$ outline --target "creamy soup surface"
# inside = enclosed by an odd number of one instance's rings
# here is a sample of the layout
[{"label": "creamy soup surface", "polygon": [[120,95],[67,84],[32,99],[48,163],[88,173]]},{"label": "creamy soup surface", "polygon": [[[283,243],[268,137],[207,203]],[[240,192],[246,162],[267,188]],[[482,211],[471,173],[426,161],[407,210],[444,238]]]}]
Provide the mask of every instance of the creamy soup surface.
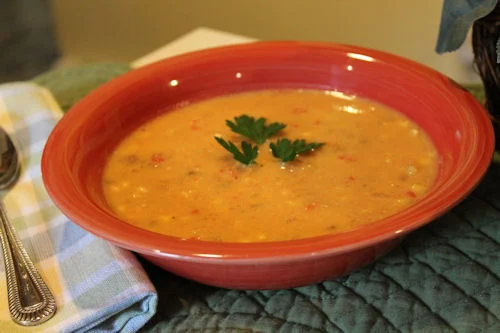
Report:
[{"label": "creamy soup surface", "polygon": [[[138,227],[160,233],[179,237],[224,242],[263,242],[304,238],[347,231],[399,212],[421,198],[432,185],[437,172],[438,154],[428,136],[415,124],[399,113],[370,101],[336,92],[305,90],[272,90],[243,93],[220,97],[185,106],[173,112],[168,112],[141,126],[122,141],[109,158],[103,174],[103,189],[110,208],[121,218]],[[287,127],[260,146],[256,163],[248,166],[240,163],[214,139],[216,135],[233,142],[239,147],[242,140],[251,141],[231,131],[224,122],[244,114],[257,118],[264,117],[268,122],[284,122]],[[308,142],[325,142],[324,146],[312,152],[298,156],[294,161],[283,163],[272,155],[268,144],[284,137],[292,140],[304,139]]]}]

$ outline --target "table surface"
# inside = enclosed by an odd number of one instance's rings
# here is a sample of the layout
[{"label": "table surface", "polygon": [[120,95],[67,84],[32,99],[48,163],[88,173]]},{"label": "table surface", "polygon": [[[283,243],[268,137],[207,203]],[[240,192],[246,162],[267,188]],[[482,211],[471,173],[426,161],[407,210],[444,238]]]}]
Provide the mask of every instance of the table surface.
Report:
[{"label": "table surface", "polygon": [[200,27],[186,34],[158,49],[133,61],[130,65],[134,68],[138,68],[165,58],[175,56],[181,54],[207,48],[251,42],[257,39],[217,30],[205,27]]}]

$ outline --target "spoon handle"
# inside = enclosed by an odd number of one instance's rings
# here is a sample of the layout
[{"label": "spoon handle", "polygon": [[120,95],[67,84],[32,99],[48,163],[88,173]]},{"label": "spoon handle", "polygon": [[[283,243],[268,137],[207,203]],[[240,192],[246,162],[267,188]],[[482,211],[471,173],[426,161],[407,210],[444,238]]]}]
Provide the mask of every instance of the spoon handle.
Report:
[{"label": "spoon handle", "polygon": [[6,274],[9,310],[12,318],[16,323],[26,326],[32,326],[40,324],[51,318],[56,313],[56,305],[54,297],[41,277],[27,253],[22,243],[16,234],[15,230],[8,218],[4,204],[0,200],[0,218],[1,222],[0,235],[0,240],[2,245]]}]

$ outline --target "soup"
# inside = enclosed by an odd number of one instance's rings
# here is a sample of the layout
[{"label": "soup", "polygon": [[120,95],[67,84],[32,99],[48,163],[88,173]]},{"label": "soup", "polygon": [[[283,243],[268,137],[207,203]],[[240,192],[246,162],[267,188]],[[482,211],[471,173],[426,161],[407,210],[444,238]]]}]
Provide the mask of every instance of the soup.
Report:
[{"label": "soup", "polygon": [[[397,213],[421,198],[431,187],[437,172],[438,154],[428,136],[414,123],[398,112],[367,100],[333,91],[295,90],[271,90],[248,92],[215,98],[183,106],[172,112],[167,112],[136,129],[121,142],[108,159],[103,174],[103,188],[105,197],[110,207],[120,218],[137,227],[176,237],[225,242],[262,242],[297,239],[347,231]],[[279,122],[287,126],[258,146],[258,154],[253,163],[246,165],[238,161],[213,138],[219,137],[240,147],[242,141],[251,141],[226,126],[226,121],[242,115],[266,119],[266,123]],[[309,152],[299,154],[293,161],[283,162],[274,156],[268,144],[284,138],[305,140],[325,144]]]}]

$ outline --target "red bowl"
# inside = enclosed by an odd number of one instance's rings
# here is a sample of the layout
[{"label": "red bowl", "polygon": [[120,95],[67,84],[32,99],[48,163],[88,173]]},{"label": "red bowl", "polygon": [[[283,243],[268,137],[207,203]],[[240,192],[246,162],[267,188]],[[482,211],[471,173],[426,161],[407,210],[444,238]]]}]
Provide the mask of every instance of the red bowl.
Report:
[{"label": "red bowl", "polygon": [[[128,73],[98,88],[73,107],[57,125],[49,137],[42,159],[43,180],[52,199],[64,214],[84,229],[116,245],[137,252],[157,265],[178,275],[210,285],[240,289],[270,289],[294,287],[318,282],[343,275],[368,264],[394,247],[408,233],[428,223],[454,206],[472,190],[487,170],[494,148],[494,135],[488,115],[482,107],[471,95],[450,79],[429,68],[398,56],[359,47],[324,43],[282,42],[260,42],[249,44],[210,49],[168,59]],[[437,178],[430,192],[422,199],[407,209],[387,218],[344,233],[299,240],[264,243],[223,243],[182,239],[158,234],[129,225],[115,216],[106,205],[101,186],[101,175],[106,158],[122,138],[139,125],[181,102],[198,100],[240,91],[277,88],[307,88],[337,90],[373,100],[398,110],[420,125],[430,135],[441,157]]]}]

